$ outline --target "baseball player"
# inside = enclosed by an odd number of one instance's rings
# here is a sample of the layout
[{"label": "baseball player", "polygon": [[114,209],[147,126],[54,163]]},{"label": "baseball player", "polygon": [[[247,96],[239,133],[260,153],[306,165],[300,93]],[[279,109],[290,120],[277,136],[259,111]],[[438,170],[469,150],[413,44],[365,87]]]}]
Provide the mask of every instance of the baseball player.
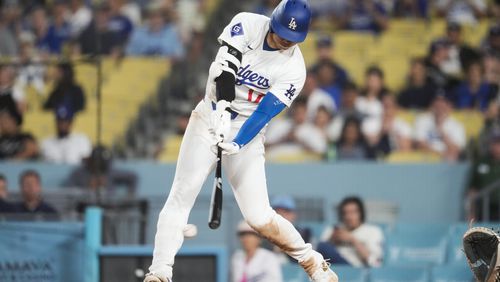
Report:
[{"label": "baseball player", "polygon": [[210,68],[205,97],[192,112],[181,146],[173,184],[168,198],[159,216],[152,264],[144,282],[171,282],[174,257],[183,243],[183,229],[186,225],[190,211],[205,180],[216,164],[216,150],[218,145],[223,151],[222,161],[223,168],[235,195],[236,200],[247,223],[262,236],[268,239],[298,261],[314,282],[335,282],[339,279],[320,254],[313,250],[310,244],[306,244],[292,224],[279,215],[271,208],[268,197],[264,164],[264,128],[270,120],[293,102],[300,92],[305,80],[306,72],[303,56],[297,44],[305,40],[311,19],[311,11],[307,0],[282,0],[269,18],[258,14],[238,13],[224,29],[218,40],[221,46]]}]

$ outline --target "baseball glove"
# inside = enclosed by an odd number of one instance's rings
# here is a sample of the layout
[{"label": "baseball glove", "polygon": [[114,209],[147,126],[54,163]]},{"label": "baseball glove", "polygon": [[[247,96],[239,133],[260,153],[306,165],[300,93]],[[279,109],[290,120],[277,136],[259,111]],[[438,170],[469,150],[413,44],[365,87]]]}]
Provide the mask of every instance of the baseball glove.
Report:
[{"label": "baseball glove", "polygon": [[472,227],[463,235],[463,245],[465,254],[469,265],[477,281],[482,282],[500,282],[500,257],[498,253],[500,248],[500,237],[498,233],[491,229],[482,227]]}]

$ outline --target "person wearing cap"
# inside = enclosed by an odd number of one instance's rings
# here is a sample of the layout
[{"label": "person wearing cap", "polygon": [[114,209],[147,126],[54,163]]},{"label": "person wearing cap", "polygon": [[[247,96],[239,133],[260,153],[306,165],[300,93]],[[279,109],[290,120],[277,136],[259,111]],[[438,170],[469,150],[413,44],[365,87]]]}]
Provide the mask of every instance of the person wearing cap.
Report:
[{"label": "person wearing cap", "polygon": [[448,54],[448,58],[441,65],[443,71],[447,74],[455,77],[460,76],[462,72],[468,67],[468,65],[481,58],[480,53],[474,49],[470,47],[463,41],[462,32],[462,28],[460,23],[454,22],[448,22],[446,29],[446,36],[441,40],[445,40],[449,45]]},{"label": "person wearing cap", "polygon": [[245,221],[241,221],[238,225],[237,230],[237,234],[241,244],[242,249],[236,251],[233,255],[231,261],[231,282],[255,282],[259,281],[266,282],[282,282],[281,266],[277,256],[272,252],[261,247],[261,238],[256,231],[251,228]]},{"label": "person wearing cap", "polygon": [[55,70],[55,86],[43,106],[45,110],[57,111],[58,107],[64,106],[74,113],[81,111],[85,108],[85,96],[82,87],[76,82],[75,77],[74,68],[71,63],[59,63]]},{"label": "person wearing cap", "polygon": [[[293,224],[304,240],[304,241],[308,243],[312,243],[312,231],[308,228],[301,228],[296,226],[297,216],[297,210],[296,203],[293,197],[286,195],[277,195],[271,198],[271,205],[276,212],[283,217]],[[286,262],[297,263],[297,261],[283,253],[280,249],[268,241],[264,241],[264,247],[273,251],[279,257],[281,262]]]},{"label": "person wearing cap", "polygon": [[182,45],[182,41],[178,33],[176,24],[172,21],[167,19],[166,12],[157,5],[150,4],[147,11],[147,15],[146,24],[141,27],[137,27],[132,34],[129,42],[126,48],[127,55],[138,56],[157,56],[179,58],[184,55],[184,46]]},{"label": "person wearing cap", "polygon": [[0,159],[21,160],[27,160],[36,158],[38,155],[38,146],[35,139],[31,134],[22,132],[21,129],[21,125],[23,120],[21,115],[15,107],[10,107],[0,111]]},{"label": "person wearing cap", "polygon": [[61,105],[55,110],[55,116],[56,136],[45,139],[41,142],[41,155],[45,161],[64,164],[79,164],[81,160],[89,155],[92,149],[91,143],[88,137],[84,134],[72,132],[72,129],[74,114],[73,110],[69,106]]},{"label": "person wearing cap", "polygon": [[[488,152],[484,157],[482,157],[476,160],[471,168],[471,175],[468,192],[466,197],[468,219],[484,220],[482,213],[481,202],[475,200],[475,196],[484,188],[500,179],[500,128],[496,128],[489,133]],[[490,203],[489,210],[490,216],[489,220],[494,221],[500,220],[500,192],[496,192],[490,195]]]},{"label": "person wearing cap", "polygon": [[428,113],[423,113],[417,116],[414,127],[414,136],[416,140],[418,149],[439,154],[444,159],[450,161],[454,161],[458,160],[467,143],[464,127],[455,119],[451,117],[452,105],[451,101],[442,92],[435,97]]},{"label": "person wearing cap", "polygon": [[443,71],[442,67],[444,63],[445,63],[449,56],[449,44],[448,40],[444,39],[437,39],[430,44],[429,49],[428,55],[426,59],[426,63],[427,75],[432,83],[439,89],[448,90],[451,86],[449,85],[453,84],[452,78]]},{"label": "person wearing cap", "polygon": [[332,38],[327,35],[323,35],[318,38],[316,42],[316,62],[312,65],[311,69],[313,73],[317,74],[319,68],[322,63],[325,62],[329,64],[333,67],[335,73],[334,78],[335,84],[343,87],[346,82],[349,81],[349,76],[346,70],[339,63],[335,61],[334,56],[334,43]]}]

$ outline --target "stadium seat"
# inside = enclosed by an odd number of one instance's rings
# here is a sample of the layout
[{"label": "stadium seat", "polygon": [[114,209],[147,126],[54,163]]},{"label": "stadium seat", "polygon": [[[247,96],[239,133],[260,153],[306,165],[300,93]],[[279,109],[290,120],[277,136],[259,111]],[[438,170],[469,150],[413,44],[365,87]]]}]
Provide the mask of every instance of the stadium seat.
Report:
[{"label": "stadium seat", "polygon": [[336,272],[339,277],[339,281],[346,282],[363,282],[367,281],[367,270],[362,268],[356,268],[348,266],[332,266],[332,269]]},{"label": "stadium seat", "polygon": [[432,280],[430,281],[437,282],[468,282],[473,281],[473,275],[469,267],[465,264],[466,265],[447,265],[434,267],[432,270]]},{"label": "stadium seat", "polygon": [[391,153],[387,156],[385,160],[390,163],[417,163],[422,162],[431,163],[440,162],[442,158],[437,154],[429,152],[415,151],[411,151],[405,152],[397,151]]},{"label": "stadium seat", "polygon": [[482,113],[478,111],[462,110],[464,111],[456,111],[452,113],[452,116],[464,126],[465,131],[467,138],[473,138],[478,136],[483,126],[484,119]]},{"label": "stadium seat", "polygon": [[446,250],[447,244],[448,226],[435,224],[399,224],[394,228],[393,232],[388,234],[386,244],[386,250],[385,263],[389,265],[416,265],[425,266],[429,264],[443,264],[446,259]]},{"label": "stadium seat", "polygon": [[282,265],[282,269],[283,281],[292,282],[302,282],[307,278],[304,271],[302,269],[298,264],[288,263]]},{"label": "stadium seat", "polygon": [[369,281],[372,282],[427,282],[429,277],[428,271],[422,267],[383,267],[371,269],[369,277],[370,277]]}]

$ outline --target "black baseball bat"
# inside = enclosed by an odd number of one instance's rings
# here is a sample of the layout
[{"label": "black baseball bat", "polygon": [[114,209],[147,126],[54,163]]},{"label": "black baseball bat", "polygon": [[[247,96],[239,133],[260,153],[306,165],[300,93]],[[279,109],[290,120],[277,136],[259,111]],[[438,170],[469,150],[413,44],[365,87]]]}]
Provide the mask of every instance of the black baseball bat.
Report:
[{"label": "black baseball bat", "polygon": [[222,184],[221,160],[222,152],[221,148],[217,146],[217,160],[216,169],[215,173],[214,186],[211,199],[209,215],[209,222],[208,224],[211,229],[216,229],[219,227],[221,222],[222,206],[223,197]]}]

